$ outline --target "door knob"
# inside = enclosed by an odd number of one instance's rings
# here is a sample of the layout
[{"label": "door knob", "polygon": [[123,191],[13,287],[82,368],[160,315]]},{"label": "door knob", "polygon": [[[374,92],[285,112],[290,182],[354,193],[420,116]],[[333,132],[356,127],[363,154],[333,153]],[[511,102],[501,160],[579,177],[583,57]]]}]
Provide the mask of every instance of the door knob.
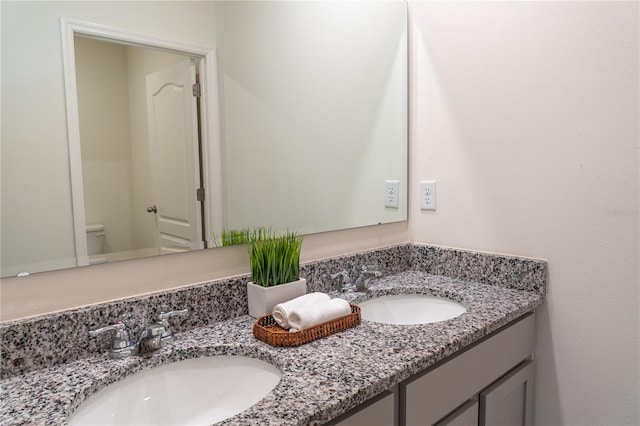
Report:
[{"label": "door knob", "polygon": [[158,211],[156,206],[154,205],[146,208],[147,212],[152,213],[157,213],[157,211]]}]

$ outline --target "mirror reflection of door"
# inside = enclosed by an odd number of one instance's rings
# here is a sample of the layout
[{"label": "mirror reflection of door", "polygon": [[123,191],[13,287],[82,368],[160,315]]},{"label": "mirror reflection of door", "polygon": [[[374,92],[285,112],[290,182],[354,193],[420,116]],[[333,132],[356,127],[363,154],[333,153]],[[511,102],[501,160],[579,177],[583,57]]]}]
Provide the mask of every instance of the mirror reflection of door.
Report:
[{"label": "mirror reflection of door", "polygon": [[146,211],[154,215],[156,226],[155,239],[160,254],[203,248],[199,238],[202,234],[201,219],[201,207],[202,197],[198,196],[201,185],[199,165],[198,109],[197,102],[199,91],[196,81],[196,69],[191,60],[185,60],[167,68],[155,72],[146,76],[147,94],[147,106],[151,168],[151,180],[153,199],[153,205]]},{"label": "mirror reflection of door", "polygon": [[[89,253],[89,263],[99,263],[96,259],[121,260],[204,247],[202,236],[203,222],[200,208],[196,206],[196,190],[201,187],[197,126],[198,111],[186,111],[197,107],[197,100],[193,96],[190,81],[181,93],[190,95],[189,105],[184,97],[173,96],[174,100],[180,99],[179,105],[161,104],[158,134],[160,139],[150,138],[149,105],[154,105],[147,97],[147,76],[183,64],[193,72],[194,68],[189,57],[147,48],[104,41],[75,35],[76,77],[79,113],[85,219],[87,225],[104,224],[102,253]],[[170,124],[167,120],[173,108],[183,112],[178,124]],[[179,93],[178,86],[169,86],[170,90],[161,94]],[[158,214],[146,212],[148,207],[157,206]],[[157,141],[162,148],[151,149],[151,140]],[[189,74],[188,80],[195,80],[195,74]],[[152,151],[159,162],[152,160]],[[181,133],[182,137],[169,137]],[[188,169],[189,177],[184,177]],[[178,175],[184,176],[176,181]]]}]

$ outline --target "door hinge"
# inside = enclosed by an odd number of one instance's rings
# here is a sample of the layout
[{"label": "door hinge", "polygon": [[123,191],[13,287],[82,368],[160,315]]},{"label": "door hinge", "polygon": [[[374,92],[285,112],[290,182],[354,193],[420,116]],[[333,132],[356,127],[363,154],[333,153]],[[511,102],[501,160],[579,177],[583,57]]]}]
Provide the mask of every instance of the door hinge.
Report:
[{"label": "door hinge", "polygon": [[196,191],[196,197],[197,201],[201,202],[204,201],[205,197],[205,193],[204,188],[198,188]]},{"label": "door hinge", "polygon": [[201,87],[199,83],[196,83],[192,85],[192,92],[194,97],[200,97],[201,95]]}]

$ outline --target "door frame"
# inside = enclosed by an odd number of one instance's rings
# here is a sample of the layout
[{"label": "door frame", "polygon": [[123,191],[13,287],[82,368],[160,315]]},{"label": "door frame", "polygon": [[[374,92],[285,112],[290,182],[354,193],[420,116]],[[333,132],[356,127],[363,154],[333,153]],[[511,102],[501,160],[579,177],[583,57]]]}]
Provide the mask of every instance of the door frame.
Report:
[{"label": "door frame", "polygon": [[74,35],[80,34],[136,46],[152,48],[198,58],[201,90],[200,113],[202,148],[202,172],[206,190],[204,224],[207,246],[213,247],[213,235],[219,235],[222,229],[222,187],[222,159],[220,111],[216,53],[214,48],[203,47],[142,33],[95,23],[62,17],[61,21],[62,43],[69,152],[73,217],[77,266],[89,265],[87,247],[80,137],[75,63],[75,50]]}]

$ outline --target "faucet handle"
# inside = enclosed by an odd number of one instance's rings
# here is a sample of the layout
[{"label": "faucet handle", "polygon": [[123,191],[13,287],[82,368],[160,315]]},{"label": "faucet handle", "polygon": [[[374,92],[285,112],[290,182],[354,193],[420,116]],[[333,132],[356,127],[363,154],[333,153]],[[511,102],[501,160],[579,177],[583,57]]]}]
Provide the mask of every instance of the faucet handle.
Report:
[{"label": "faucet handle", "polygon": [[173,333],[170,326],[169,322],[169,318],[175,316],[183,316],[188,313],[188,309],[183,309],[181,310],[177,310],[166,312],[162,311],[158,316],[159,321],[164,326],[164,330],[161,336],[162,343],[171,343],[174,339]]},{"label": "faucet handle", "polygon": [[351,278],[346,270],[344,270],[331,275],[331,279],[337,282],[338,288],[341,292],[345,292],[353,290],[353,285],[351,282]]},{"label": "faucet handle", "polygon": [[377,264],[371,264],[367,265],[363,265],[361,268],[362,273],[367,273],[373,275],[374,277],[378,277],[382,276],[382,272]]},{"label": "faucet handle", "polygon": [[346,270],[342,270],[342,271],[332,274],[331,277],[333,279],[342,278],[343,283],[344,282],[349,280],[350,278],[347,271]]},{"label": "faucet handle", "polygon": [[170,317],[175,316],[188,314],[188,309],[183,309],[181,310],[176,310],[167,312],[163,311],[161,311],[159,315],[159,319],[160,321],[164,321]]},{"label": "faucet handle", "polygon": [[90,330],[88,334],[92,337],[95,337],[107,331],[116,331],[111,343],[110,356],[113,358],[120,358],[128,355],[132,353],[134,347],[130,341],[126,325],[122,322],[118,322],[110,325]]}]

